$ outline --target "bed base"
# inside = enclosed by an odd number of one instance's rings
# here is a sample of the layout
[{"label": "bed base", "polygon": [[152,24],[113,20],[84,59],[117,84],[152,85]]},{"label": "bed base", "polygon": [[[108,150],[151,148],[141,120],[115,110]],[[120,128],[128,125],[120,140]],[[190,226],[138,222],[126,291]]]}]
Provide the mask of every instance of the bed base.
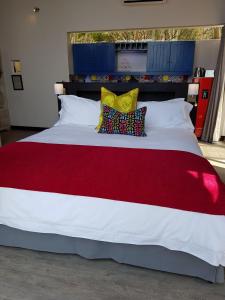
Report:
[{"label": "bed base", "polygon": [[145,246],[104,242],[91,240],[80,238],[76,238],[54,234],[38,233],[25,231],[2,225],[0,225],[0,245],[23,248],[33,250],[44,251],[56,253],[73,254],[77,254],[88,259],[112,259],[117,262],[145,268],[169,272],[178,274],[191,276],[200,278],[213,283],[224,283],[224,268],[221,266],[217,267],[213,266],[198,258],[186,253],[178,251],[173,251],[160,246]]}]

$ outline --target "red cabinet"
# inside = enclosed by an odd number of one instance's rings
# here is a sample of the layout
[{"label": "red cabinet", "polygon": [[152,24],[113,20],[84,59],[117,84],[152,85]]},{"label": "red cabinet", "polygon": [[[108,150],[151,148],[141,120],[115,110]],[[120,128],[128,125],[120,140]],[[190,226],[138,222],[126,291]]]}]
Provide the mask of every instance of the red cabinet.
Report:
[{"label": "red cabinet", "polygon": [[202,134],[203,129],[207,111],[209,101],[212,87],[213,80],[214,78],[201,77],[199,78],[194,78],[192,82],[199,83],[199,92],[198,97],[197,110],[195,128],[195,135],[200,138]]}]

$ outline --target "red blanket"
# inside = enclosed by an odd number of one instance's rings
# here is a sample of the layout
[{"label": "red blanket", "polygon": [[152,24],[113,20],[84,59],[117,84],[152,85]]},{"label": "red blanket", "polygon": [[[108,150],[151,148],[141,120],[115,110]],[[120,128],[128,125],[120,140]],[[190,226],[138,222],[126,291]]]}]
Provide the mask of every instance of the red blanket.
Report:
[{"label": "red blanket", "polygon": [[0,186],[20,189],[67,194],[87,196],[131,202],[154,205],[190,211],[212,214],[225,215],[225,186],[220,180],[213,168],[206,159],[187,152],[170,150],[157,150],[88,146],[50,144],[26,142],[21,142],[8,145],[0,149]]}]

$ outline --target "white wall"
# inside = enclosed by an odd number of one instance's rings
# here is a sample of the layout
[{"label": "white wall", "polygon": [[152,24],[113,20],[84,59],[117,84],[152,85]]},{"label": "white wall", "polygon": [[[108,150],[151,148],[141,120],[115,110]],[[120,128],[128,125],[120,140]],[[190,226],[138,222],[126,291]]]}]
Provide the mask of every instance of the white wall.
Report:
[{"label": "white wall", "polygon": [[[53,94],[53,83],[60,80],[68,80],[67,31],[85,31],[142,28],[184,26],[225,24],[225,0],[168,0],[167,4],[161,5],[122,6],[121,0],[21,0],[0,0],[0,38],[4,72],[7,88],[11,120],[12,125],[27,126],[38,126],[43,127],[51,126],[57,117],[57,109],[56,98]],[[10,59],[18,59],[22,60],[24,91],[13,91],[10,75]],[[40,13],[34,17],[31,10],[35,6],[40,7]]]},{"label": "white wall", "polygon": [[195,50],[194,67],[203,67],[206,69],[215,69],[216,66],[219,49],[220,44],[220,40],[206,40],[202,41],[197,41],[195,46]]}]

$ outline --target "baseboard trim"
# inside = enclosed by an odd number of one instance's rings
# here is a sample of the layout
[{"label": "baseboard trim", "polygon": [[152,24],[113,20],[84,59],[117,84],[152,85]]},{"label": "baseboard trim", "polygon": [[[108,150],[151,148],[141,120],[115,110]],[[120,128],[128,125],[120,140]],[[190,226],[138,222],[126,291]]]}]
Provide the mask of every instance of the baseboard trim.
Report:
[{"label": "baseboard trim", "polygon": [[36,127],[22,126],[11,126],[10,128],[13,130],[24,130],[35,131],[39,131],[47,129],[46,127]]}]

